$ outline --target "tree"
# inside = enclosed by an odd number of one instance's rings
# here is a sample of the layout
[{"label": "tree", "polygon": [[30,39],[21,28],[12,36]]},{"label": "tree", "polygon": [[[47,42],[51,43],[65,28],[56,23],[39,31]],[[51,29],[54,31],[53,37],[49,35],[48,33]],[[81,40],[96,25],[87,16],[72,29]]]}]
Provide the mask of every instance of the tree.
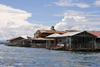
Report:
[{"label": "tree", "polygon": [[51,26],[51,30],[54,30],[55,32],[54,26]]}]

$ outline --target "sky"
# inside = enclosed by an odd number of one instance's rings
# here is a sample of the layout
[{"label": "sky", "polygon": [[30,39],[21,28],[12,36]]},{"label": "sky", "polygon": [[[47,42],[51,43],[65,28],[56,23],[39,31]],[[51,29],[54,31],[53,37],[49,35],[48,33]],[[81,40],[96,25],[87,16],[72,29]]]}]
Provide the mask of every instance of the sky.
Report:
[{"label": "sky", "polygon": [[[58,30],[88,30],[95,31],[93,30],[100,31],[100,0],[0,0],[0,28],[4,27],[6,28],[8,24],[16,24],[11,26],[14,27],[16,27],[24,25],[25,26],[26,24],[26,26],[30,25],[34,26],[31,28],[37,29],[35,30],[40,29],[50,29],[51,26],[55,26],[55,29]],[[38,27],[40,28],[37,28]]]}]

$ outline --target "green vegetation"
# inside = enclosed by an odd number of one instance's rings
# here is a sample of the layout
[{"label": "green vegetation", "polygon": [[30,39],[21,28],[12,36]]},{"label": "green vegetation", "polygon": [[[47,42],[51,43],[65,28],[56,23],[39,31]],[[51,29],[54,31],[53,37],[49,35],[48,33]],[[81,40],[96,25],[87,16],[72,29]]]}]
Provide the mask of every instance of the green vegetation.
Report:
[{"label": "green vegetation", "polygon": [[51,26],[51,30],[55,31],[55,30],[54,26]]}]

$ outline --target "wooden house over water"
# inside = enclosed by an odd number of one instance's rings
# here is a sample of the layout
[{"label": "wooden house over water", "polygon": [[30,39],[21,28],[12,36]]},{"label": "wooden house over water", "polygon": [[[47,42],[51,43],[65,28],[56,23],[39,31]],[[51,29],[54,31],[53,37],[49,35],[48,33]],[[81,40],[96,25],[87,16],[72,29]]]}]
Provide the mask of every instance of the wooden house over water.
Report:
[{"label": "wooden house over water", "polygon": [[100,31],[91,31],[93,32],[89,31],[88,32],[90,33],[96,36],[97,36],[96,41],[97,48],[96,49],[100,50]]},{"label": "wooden house over water", "polygon": [[[50,46],[53,46],[51,47],[55,46],[54,41],[54,39],[46,38],[30,38],[32,37],[28,38],[28,42],[29,40],[30,42],[31,47],[40,48],[48,48]],[[50,45],[50,44],[51,44],[52,45]]]},{"label": "wooden house over water", "polygon": [[[86,31],[81,31],[83,32],[68,32],[59,36],[56,37],[56,38],[58,42],[57,44],[63,44],[66,49],[69,50],[95,50],[97,48],[96,41],[97,36],[94,35]],[[48,36],[47,36],[47,37],[51,38]]]},{"label": "wooden house over water", "polygon": [[27,39],[27,36],[18,36],[20,37],[16,37],[6,40],[9,41],[6,45],[9,46],[26,46],[20,42],[22,42],[22,40]]},{"label": "wooden house over water", "polygon": [[32,37],[27,37],[23,36],[25,37],[21,36],[12,38],[7,40],[8,41],[10,42],[5,45],[12,46],[17,46],[28,47],[43,48],[55,48],[55,47],[59,48],[60,45],[60,48],[63,48],[67,50],[100,50],[100,32],[96,32],[82,31],[72,30],[60,31],[44,30],[39,30],[34,34],[34,38]]},{"label": "wooden house over water", "polygon": [[16,37],[6,40],[9,41],[6,45],[11,46],[15,46],[19,44],[20,42],[20,40],[25,39],[23,37],[19,36],[20,37]]}]

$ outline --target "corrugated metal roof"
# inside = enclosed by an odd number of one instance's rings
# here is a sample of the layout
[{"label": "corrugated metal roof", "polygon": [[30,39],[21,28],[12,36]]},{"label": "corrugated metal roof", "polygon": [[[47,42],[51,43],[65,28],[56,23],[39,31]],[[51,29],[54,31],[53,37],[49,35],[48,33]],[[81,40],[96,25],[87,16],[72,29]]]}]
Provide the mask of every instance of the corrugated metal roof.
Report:
[{"label": "corrugated metal roof", "polygon": [[23,35],[21,36],[12,38],[7,40],[8,41],[18,39],[18,38],[27,39],[27,36]]},{"label": "corrugated metal roof", "polygon": [[[57,34],[53,34],[48,36],[46,36],[50,38],[51,36],[51,38],[62,37],[73,36],[80,33],[85,32],[87,31],[81,31],[79,32],[68,32],[64,34],[61,35]],[[91,33],[90,32],[90,34],[91,34]],[[92,35],[93,35],[93,34],[92,33]],[[95,36],[95,35],[94,34],[94,36]]]},{"label": "corrugated metal roof", "polygon": [[19,36],[25,39],[27,39],[28,36],[26,35],[21,35],[23,36]]},{"label": "corrugated metal roof", "polygon": [[66,30],[66,32],[81,32],[78,30]]},{"label": "corrugated metal roof", "polygon": [[63,34],[67,32],[68,31],[59,31],[47,30],[38,30],[42,33],[59,33]]},{"label": "corrugated metal roof", "polygon": [[[74,36],[75,35],[83,32],[86,32],[89,33],[89,32],[86,31],[80,31],[80,32],[67,32],[67,33],[63,34],[58,37]],[[92,35],[97,36],[93,34]],[[91,34],[91,33],[90,34]]]},{"label": "corrugated metal roof", "polygon": [[59,36],[60,37],[71,36],[81,33],[82,32],[68,32],[66,33]]},{"label": "corrugated metal roof", "polygon": [[6,40],[8,41],[13,40],[20,38],[25,39],[21,37],[15,37],[10,39]]},{"label": "corrugated metal roof", "polygon": [[94,32],[96,31],[92,32],[88,32],[98,37],[100,37],[100,32]]},{"label": "corrugated metal roof", "polygon": [[55,39],[47,38],[29,38],[29,40],[53,40]]},{"label": "corrugated metal roof", "polygon": [[53,34],[52,34],[46,37],[49,38],[53,38],[58,37],[62,34],[55,33]]}]

